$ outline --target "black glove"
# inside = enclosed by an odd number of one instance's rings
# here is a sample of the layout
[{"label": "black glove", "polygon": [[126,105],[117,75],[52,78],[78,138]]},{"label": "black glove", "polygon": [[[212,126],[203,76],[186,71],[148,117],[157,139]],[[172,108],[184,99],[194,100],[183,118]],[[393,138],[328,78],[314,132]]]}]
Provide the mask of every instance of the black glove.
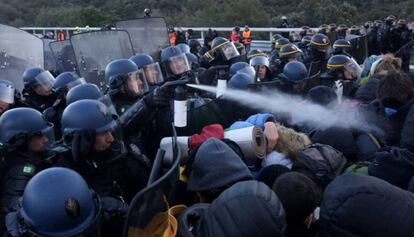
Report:
[{"label": "black glove", "polygon": [[115,217],[125,217],[128,211],[128,204],[125,203],[115,198],[111,197],[101,197],[102,207],[104,213],[104,217],[107,221]]},{"label": "black glove", "polygon": [[149,94],[144,97],[144,100],[147,106],[154,108],[155,107],[159,108],[163,107],[168,106],[170,101],[173,97],[174,93],[174,87],[172,86],[167,82],[167,83],[160,87],[156,88],[153,92]]}]

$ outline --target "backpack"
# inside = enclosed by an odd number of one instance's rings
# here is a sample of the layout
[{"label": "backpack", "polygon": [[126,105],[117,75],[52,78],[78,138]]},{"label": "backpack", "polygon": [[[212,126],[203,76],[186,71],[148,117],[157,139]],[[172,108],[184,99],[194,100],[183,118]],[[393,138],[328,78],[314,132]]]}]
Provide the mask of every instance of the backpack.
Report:
[{"label": "backpack", "polygon": [[346,164],[346,159],[344,155],[340,152],[332,147],[328,145],[323,144],[315,143],[300,152],[292,167],[292,170],[304,173],[316,183],[323,188],[324,188],[337,176],[341,174]]}]

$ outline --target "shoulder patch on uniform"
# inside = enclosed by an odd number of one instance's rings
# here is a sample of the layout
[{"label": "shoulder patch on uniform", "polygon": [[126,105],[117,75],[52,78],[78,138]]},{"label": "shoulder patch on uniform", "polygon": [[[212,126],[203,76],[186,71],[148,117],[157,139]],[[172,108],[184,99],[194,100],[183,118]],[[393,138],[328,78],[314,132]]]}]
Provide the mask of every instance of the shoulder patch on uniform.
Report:
[{"label": "shoulder patch on uniform", "polygon": [[31,166],[25,165],[23,168],[23,173],[28,174],[32,174],[34,172],[34,168]]}]

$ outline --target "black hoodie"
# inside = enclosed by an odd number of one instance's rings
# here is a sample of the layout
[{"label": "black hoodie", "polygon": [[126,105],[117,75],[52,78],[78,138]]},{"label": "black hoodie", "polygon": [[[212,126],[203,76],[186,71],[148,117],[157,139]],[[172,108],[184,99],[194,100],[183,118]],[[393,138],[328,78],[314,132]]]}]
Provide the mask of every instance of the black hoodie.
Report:
[{"label": "black hoodie", "polygon": [[249,170],[240,157],[226,143],[215,138],[210,138],[200,145],[191,168],[191,172],[188,181],[188,190],[199,192],[220,188],[222,188],[240,181],[252,179],[252,176]]},{"label": "black hoodie", "polygon": [[[182,215],[179,221],[179,236],[184,237],[190,236],[203,237],[227,237],[231,236],[244,237],[276,237],[283,236],[286,228],[285,212],[280,201],[274,192],[263,183],[255,181],[247,181],[243,182],[239,182],[223,192],[211,205],[201,206],[199,204],[189,208],[186,212],[193,215]],[[198,221],[193,222],[192,232],[188,231],[190,226],[189,216]]]},{"label": "black hoodie", "polygon": [[411,179],[414,175],[414,141],[413,137],[414,131],[414,108],[412,108],[408,114],[401,133],[401,139],[400,141],[401,147],[387,147],[374,154],[374,162],[370,165],[368,170],[369,174],[387,181],[403,189],[407,189]]},{"label": "black hoodie", "polygon": [[365,175],[353,174],[345,174],[335,179],[327,188],[324,193],[320,216],[320,237],[375,237],[390,236],[394,237],[405,236],[414,236],[413,225],[414,227],[414,194],[402,190],[379,179]]}]

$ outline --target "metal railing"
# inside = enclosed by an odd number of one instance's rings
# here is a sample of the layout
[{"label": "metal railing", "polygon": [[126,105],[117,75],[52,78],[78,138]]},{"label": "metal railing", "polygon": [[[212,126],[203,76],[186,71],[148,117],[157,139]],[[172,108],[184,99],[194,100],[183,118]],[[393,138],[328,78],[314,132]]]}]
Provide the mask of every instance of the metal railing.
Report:
[{"label": "metal railing", "polygon": [[[255,33],[268,33],[268,40],[261,40],[253,39],[251,49],[260,49],[266,51],[270,51],[270,44],[272,36],[277,33],[290,32],[296,32],[301,30],[301,28],[275,28],[271,27],[267,28],[260,28],[252,27],[250,29],[254,37]],[[94,27],[22,27],[21,29],[33,34],[38,35],[46,35],[47,32],[53,32],[56,37],[59,32],[64,32],[66,40],[76,31],[82,32],[87,31],[99,30],[102,28]],[[185,31],[191,28],[196,34],[200,36],[199,40],[202,42],[205,36],[209,29],[215,30],[221,33],[225,32],[229,35],[222,35],[225,37],[229,37],[234,27],[175,27],[175,30],[180,30]],[[312,29],[317,30],[317,27]]]}]

